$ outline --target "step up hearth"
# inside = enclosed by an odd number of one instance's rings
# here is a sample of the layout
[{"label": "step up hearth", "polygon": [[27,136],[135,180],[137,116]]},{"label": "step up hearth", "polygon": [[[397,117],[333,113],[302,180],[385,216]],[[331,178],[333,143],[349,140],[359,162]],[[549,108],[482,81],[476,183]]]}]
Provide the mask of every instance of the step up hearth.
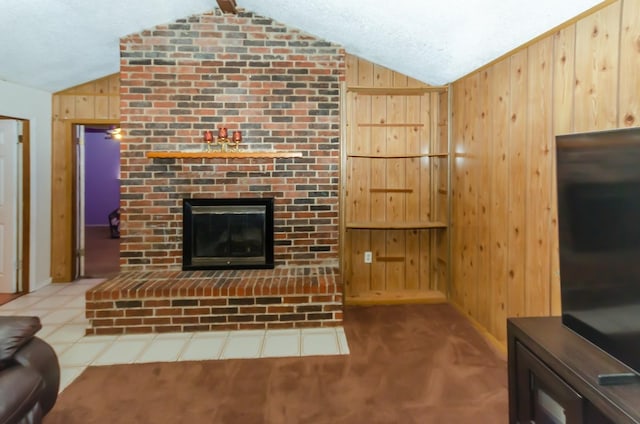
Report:
[{"label": "step up hearth", "polygon": [[343,318],[342,285],[337,267],[312,266],[308,267],[280,267],[273,269],[196,271],[145,271],[125,272],[96,286],[86,293],[86,316],[90,323],[87,335],[207,331],[218,330],[271,329],[340,326]]}]

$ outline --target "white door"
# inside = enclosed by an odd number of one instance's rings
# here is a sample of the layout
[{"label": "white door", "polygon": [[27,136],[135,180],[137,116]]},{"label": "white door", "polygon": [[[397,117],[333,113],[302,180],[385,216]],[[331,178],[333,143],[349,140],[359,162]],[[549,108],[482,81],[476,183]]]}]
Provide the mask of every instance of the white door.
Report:
[{"label": "white door", "polygon": [[18,122],[13,120],[0,120],[0,293],[15,293],[17,289],[18,218],[17,209],[18,199],[17,193],[18,181]]},{"label": "white door", "polygon": [[76,173],[77,177],[76,182],[76,236],[76,253],[77,257],[76,264],[76,274],[73,278],[79,278],[85,275],[85,125],[77,125],[75,134],[76,150]]}]

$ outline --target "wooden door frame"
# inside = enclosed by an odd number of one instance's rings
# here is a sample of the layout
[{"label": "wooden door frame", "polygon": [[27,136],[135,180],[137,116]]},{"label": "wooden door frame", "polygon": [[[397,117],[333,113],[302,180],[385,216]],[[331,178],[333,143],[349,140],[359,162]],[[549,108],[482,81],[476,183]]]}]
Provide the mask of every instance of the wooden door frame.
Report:
[{"label": "wooden door frame", "polygon": [[[75,152],[75,139],[74,126],[79,125],[89,126],[94,125],[119,125],[119,119],[63,119],[64,131],[64,155],[68,159],[68,163],[61,175],[54,175],[51,182],[64,181],[68,195],[61,199],[52,198],[52,202],[61,202],[62,206],[58,205],[57,209],[60,219],[55,223],[69,230],[57,235],[56,244],[64,245],[66,259],[63,265],[57,264],[58,268],[54,274],[53,263],[51,272],[54,283],[74,281],[77,258],[76,253],[76,240],[77,232],[76,207],[77,195],[76,191],[77,163]],[[53,247],[53,236],[52,238],[52,249]]]}]

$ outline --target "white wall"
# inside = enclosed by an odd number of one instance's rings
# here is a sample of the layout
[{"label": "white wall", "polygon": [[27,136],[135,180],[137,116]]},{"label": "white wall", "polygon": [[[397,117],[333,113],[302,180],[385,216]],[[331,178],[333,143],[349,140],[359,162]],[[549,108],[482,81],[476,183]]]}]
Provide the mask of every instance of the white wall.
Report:
[{"label": "white wall", "polygon": [[30,220],[31,224],[30,239],[30,261],[29,265],[30,281],[30,287],[32,291],[41,287],[51,282],[50,267],[51,257],[50,253],[51,245],[51,146],[52,94],[47,92],[5,82],[0,80],[0,115],[16,118],[30,120],[31,199]]}]

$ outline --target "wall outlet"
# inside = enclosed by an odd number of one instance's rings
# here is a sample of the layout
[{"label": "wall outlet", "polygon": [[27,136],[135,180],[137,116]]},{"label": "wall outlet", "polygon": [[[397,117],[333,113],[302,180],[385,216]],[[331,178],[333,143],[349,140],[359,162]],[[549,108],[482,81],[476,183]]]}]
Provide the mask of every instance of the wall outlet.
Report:
[{"label": "wall outlet", "polygon": [[372,263],[372,253],[371,251],[367,251],[365,252],[364,253],[364,262],[367,263]]}]

